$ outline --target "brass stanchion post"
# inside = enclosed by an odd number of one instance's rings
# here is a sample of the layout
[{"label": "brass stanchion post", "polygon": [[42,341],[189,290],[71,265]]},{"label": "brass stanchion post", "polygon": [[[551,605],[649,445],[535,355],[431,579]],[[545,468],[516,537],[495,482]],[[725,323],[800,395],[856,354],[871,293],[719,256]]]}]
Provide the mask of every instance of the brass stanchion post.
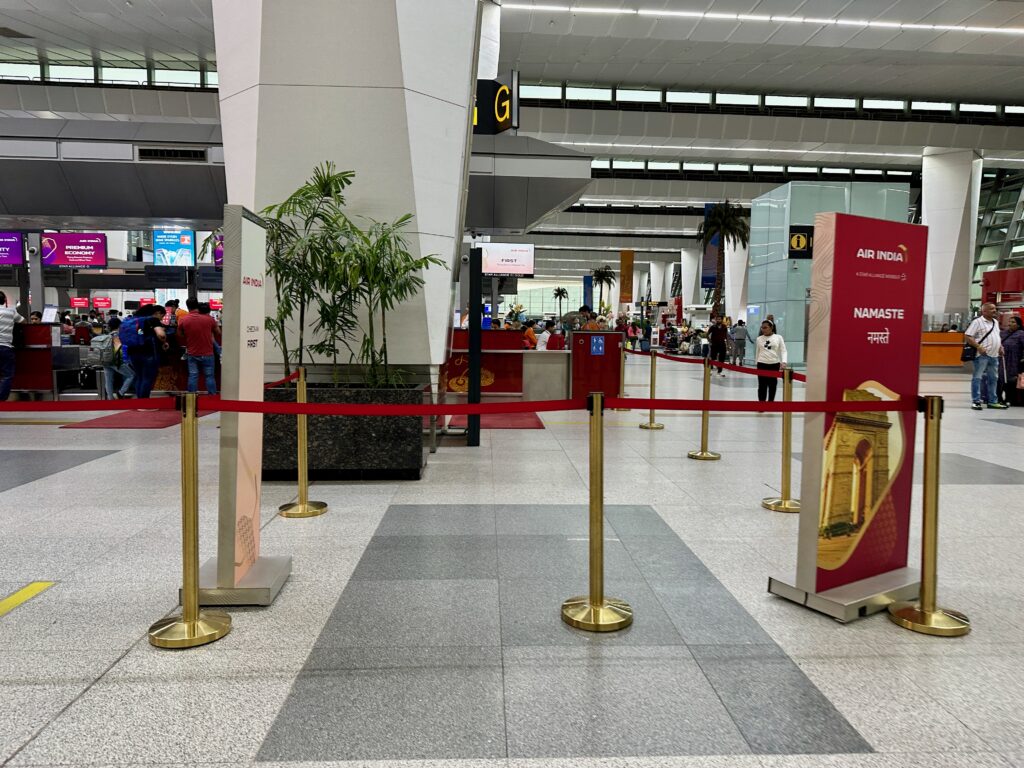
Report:
[{"label": "brass stanchion post", "polygon": [[589,507],[589,595],[570,598],[562,604],[562,620],[574,627],[588,631],[605,632],[625,628],[633,622],[633,610],[627,603],[619,599],[606,597],[604,593],[604,568],[603,545],[604,541],[603,492],[604,465],[603,442],[603,394],[594,392],[590,397],[590,472]]},{"label": "brass stanchion post", "polygon": [[[279,507],[279,513],[282,517],[291,518],[306,518],[324,514],[328,509],[326,502],[310,501],[308,497],[308,447],[307,414],[297,414],[297,458],[298,502],[285,504]],[[307,403],[307,395],[306,372],[304,367],[299,367],[296,402],[302,404]]]},{"label": "brass stanchion post", "polygon": [[231,619],[228,614],[218,611],[199,611],[198,499],[198,430],[195,392],[182,395],[181,461],[183,578],[181,594],[182,614],[160,620],[149,628],[149,640],[152,645],[164,648],[188,648],[210,643],[226,635],[231,630]]},{"label": "brass stanchion post", "polygon": [[[626,338],[624,334],[620,342],[620,379],[619,398],[624,398],[627,396],[626,391],[625,377],[626,355]],[[625,412],[631,410],[628,408],[618,408],[614,411],[621,412]]]},{"label": "brass stanchion post", "polygon": [[[650,357],[650,383],[649,396],[652,400],[656,399],[656,365],[657,355],[653,348],[649,351]],[[639,424],[639,428],[647,430],[660,430],[664,429],[664,424],[656,423],[655,418],[655,411],[652,407],[649,411],[648,421]]]},{"label": "brass stanchion post", "polygon": [[939,396],[927,396],[920,399],[919,407],[925,414],[922,545],[920,598],[918,603],[909,602],[895,603],[889,606],[889,616],[892,621],[907,629],[925,634],[941,636],[962,636],[970,632],[970,621],[964,614],[951,610],[937,607],[936,596],[937,584],[938,506],[940,458],[940,426],[944,400]]},{"label": "brass stanchion post", "polygon": [[[782,450],[781,497],[764,498],[761,503],[764,508],[777,512],[796,513],[801,509],[800,501],[791,497],[792,435],[792,414],[787,412],[782,414]],[[792,371],[788,367],[783,369],[783,402],[792,402]]]},{"label": "brass stanchion post", "polygon": [[[701,446],[699,450],[689,452],[688,457],[696,460],[711,461],[721,459],[721,454],[708,450],[709,432],[709,420],[710,412],[706,408],[702,411],[701,432]],[[703,392],[702,399],[707,403],[710,399],[712,367],[710,358],[704,358],[704,365]]]}]

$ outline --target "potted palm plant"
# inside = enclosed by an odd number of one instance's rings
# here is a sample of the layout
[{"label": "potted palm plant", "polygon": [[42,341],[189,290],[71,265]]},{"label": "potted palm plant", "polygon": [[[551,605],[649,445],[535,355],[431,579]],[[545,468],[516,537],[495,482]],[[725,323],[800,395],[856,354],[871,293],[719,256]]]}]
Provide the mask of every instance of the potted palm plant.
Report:
[{"label": "potted palm plant", "polygon": [[553,291],[553,298],[557,301],[558,307],[558,317],[560,320],[563,316],[562,307],[562,301],[568,299],[568,292],[566,288],[562,287],[556,287]]},{"label": "potted palm plant", "polygon": [[750,230],[749,221],[744,214],[742,207],[726,201],[713,205],[708,211],[698,230],[698,236],[703,252],[717,237],[718,245],[715,285],[712,296],[713,314],[718,315],[723,314],[725,263],[725,245],[739,245],[745,248],[749,245]]},{"label": "potted palm plant", "polygon": [[[365,230],[346,214],[341,190],[353,180],[352,172],[339,172],[327,162],[286,201],[263,211],[268,220],[268,269],[278,300],[276,313],[266,320],[286,366],[313,362],[308,394],[310,402],[337,403],[414,404],[422,402],[423,386],[406,386],[401,372],[390,363],[387,347],[388,313],[423,287],[422,270],[444,264],[435,256],[414,257],[409,250],[403,232],[413,218],[407,214],[388,224],[367,219]],[[424,463],[421,420],[417,417],[313,417],[308,421],[310,479],[326,480],[357,479],[419,479]],[[295,428],[293,418],[269,415],[264,418],[264,479],[292,479],[296,470]],[[295,394],[290,387],[267,391],[268,400],[292,400]]]},{"label": "potted palm plant", "polygon": [[599,295],[598,307],[601,308],[603,304],[603,292],[606,287],[611,288],[614,284],[616,279],[614,270],[608,265],[603,265],[605,266],[594,269],[592,273],[594,284],[598,287]]}]

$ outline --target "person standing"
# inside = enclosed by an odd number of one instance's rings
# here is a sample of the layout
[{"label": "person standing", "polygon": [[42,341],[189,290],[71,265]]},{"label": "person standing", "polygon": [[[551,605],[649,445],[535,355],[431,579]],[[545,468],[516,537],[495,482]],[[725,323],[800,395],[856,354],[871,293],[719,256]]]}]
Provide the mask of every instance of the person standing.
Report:
[{"label": "person standing", "polygon": [[163,308],[158,305],[150,304],[141,306],[135,313],[124,321],[118,330],[123,349],[127,349],[129,361],[135,373],[135,396],[139,399],[144,399],[150,396],[159,372],[159,355],[158,344],[164,349],[168,349],[167,335],[162,324]]},{"label": "person standing", "polygon": [[[757,370],[778,371],[787,364],[787,352],[784,340],[777,332],[773,321],[765,320],[760,327],[760,334],[756,341],[756,350],[755,357]],[[778,379],[773,376],[764,376],[758,375],[758,401],[774,402],[777,388]]]},{"label": "person standing", "polygon": [[548,341],[552,335],[555,324],[553,321],[549,320],[545,322],[543,331],[537,338],[537,344],[536,349],[539,351],[546,351],[548,348]]},{"label": "person standing", "polygon": [[1002,373],[999,378],[1003,388],[1003,402],[1012,406],[1024,405],[1024,390],[1018,389],[1017,384],[1019,375],[1024,372],[1024,322],[1020,317],[1014,315],[1009,318],[1007,329],[1001,332],[1001,339],[1003,354],[1001,361]]},{"label": "person standing", "polygon": [[[113,351],[113,359],[110,364],[103,365],[107,394],[113,398],[120,399],[124,398],[133,387],[135,376],[126,356],[124,347],[119,337],[119,329],[122,321],[115,317],[111,317],[107,322],[108,332],[112,337]],[[119,374],[122,378],[121,387],[115,391],[115,374]]]},{"label": "person standing", "polygon": [[998,402],[998,375],[999,359],[1003,354],[1000,332],[998,326],[996,305],[987,302],[981,306],[981,315],[974,319],[965,332],[964,342],[977,352],[973,362],[973,372],[971,384],[972,410],[980,411],[986,406],[991,409],[1004,409],[1008,406]]},{"label": "person standing", "polygon": [[743,320],[738,320],[731,330],[733,345],[731,361],[732,365],[743,365],[745,358],[745,346],[748,341],[755,342],[750,336],[748,328]]},{"label": "person standing", "polygon": [[6,401],[10,394],[15,373],[15,353],[13,339],[14,325],[25,322],[23,317],[15,310],[7,306],[7,296],[0,290],[0,402]]},{"label": "person standing", "polygon": [[215,345],[219,343],[221,334],[217,322],[208,314],[199,313],[199,301],[190,297],[186,303],[188,313],[179,321],[177,330],[179,339],[186,351],[188,370],[187,392],[197,392],[199,372],[202,368],[208,394],[217,395],[215,372]]},{"label": "person standing", "polygon": [[[725,325],[723,317],[719,315],[715,317],[714,322],[708,333],[710,351],[709,358],[711,362],[725,363],[728,352],[729,328]],[[726,376],[723,369],[720,364],[718,367],[718,374],[723,377]]]}]

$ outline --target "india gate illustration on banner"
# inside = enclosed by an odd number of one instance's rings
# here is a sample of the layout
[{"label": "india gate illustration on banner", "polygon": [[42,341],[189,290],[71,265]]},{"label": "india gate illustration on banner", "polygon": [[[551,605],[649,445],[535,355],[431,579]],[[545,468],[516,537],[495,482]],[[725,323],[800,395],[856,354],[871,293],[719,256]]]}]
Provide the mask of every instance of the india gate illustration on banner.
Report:
[{"label": "india gate illustration on banner", "polygon": [[[818,566],[830,570],[841,567],[851,556],[889,494],[892,479],[896,474],[902,461],[903,442],[900,422],[885,411],[838,412],[824,440],[823,477],[819,518]],[[876,382],[866,382],[858,388],[844,390],[844,401],[867,402],[894,399],[884,387]]]}]

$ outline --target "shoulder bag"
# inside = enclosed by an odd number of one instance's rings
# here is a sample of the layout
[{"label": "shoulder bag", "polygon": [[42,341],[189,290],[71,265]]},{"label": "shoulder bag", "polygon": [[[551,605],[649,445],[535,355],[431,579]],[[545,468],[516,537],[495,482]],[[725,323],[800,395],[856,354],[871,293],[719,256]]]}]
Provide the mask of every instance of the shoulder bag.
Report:
[{"label": "shoulder bag", "polygon": [[[966,335],[961,355],[961,362],[972,362],[977,356],[977,348],[974,346],[966,342]],[[977,342],[979,346],[993,331],[997,325],[993,320],[992,325],[986,334]]]}]

